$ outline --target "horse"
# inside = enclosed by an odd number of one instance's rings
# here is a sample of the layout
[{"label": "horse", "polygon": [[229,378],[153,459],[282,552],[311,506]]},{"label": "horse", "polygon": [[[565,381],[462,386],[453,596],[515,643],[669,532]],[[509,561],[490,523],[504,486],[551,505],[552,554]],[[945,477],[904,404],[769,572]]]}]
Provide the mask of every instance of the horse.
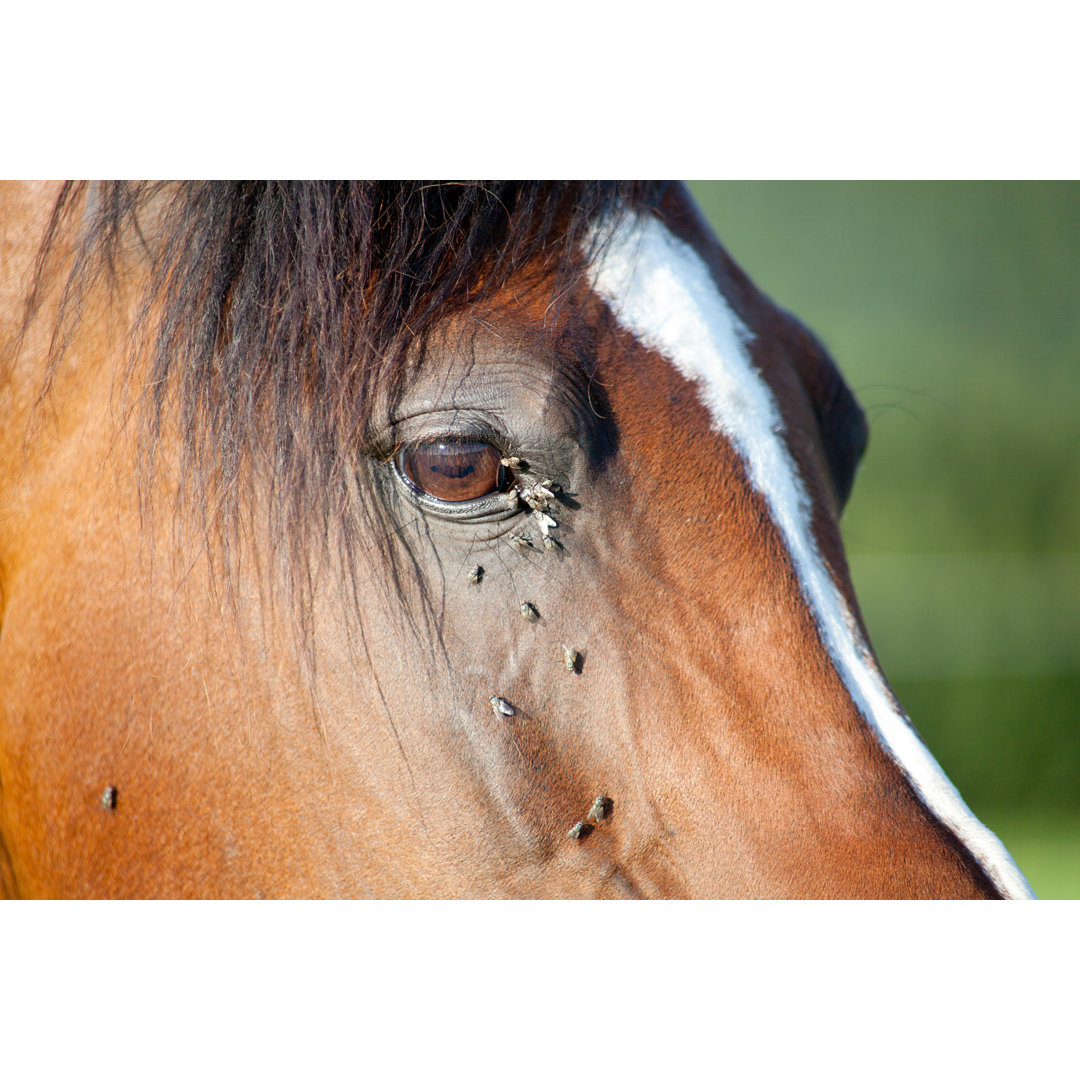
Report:
[{"label": "horse", "polygon": [[7,897],[738,898],[1025,898],[1033,893],[1003,846],[967,807],[915,731],[879,669],[854,594],[837,525],[868,439],[865,417],[822,343],[757,289],[725,251],[680,183],[138,183],[0,185],[0,394],[0,888]]}]

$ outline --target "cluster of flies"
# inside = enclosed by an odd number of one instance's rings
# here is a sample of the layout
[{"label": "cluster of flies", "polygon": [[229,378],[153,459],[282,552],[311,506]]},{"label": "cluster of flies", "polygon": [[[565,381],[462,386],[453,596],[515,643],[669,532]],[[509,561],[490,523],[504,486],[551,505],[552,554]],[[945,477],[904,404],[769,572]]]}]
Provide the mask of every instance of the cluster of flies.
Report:
[{"label": "cluster of flies", "polygon": [[[551,481],[544,479],[521,487],[513,486],[506,495],[508,505],[511,510],[516,510],[522,502],[528,507],[540,530],[542,544],[547,551],[556,551],[561,545],[551,534],[550,530],[557,527],[557,522],[548,512],[550,504],[555,501],[560,487]],[[533,545],[529,534],[523,531],[516,531],[510,534],[509,543],[521,552]],[[505,468],[516,469],[521,465],[521,459],[517,457],[503,457],[500,462]]]},{"label": "cluster of flies", "polygon": [[[528,507],[538,525],[544,550],[554,552],[562,546],[550,533],[559,524],[548,511],[560,491],[560,486],[546,479],[520,487],[514,485],[507,494],[507,505],[513,511],[523,503]],[[584,819],[575,823],[567,834],[570,839],[580,840],[591,830],[590,821],[599,824],[605,817],[609,802],[602,793],[596,797]],[[488,700],[497,718],[515,716],[515,708],[502,697],[492,694]],[[580,654],[575,650],[562,644],[563,664],[567,671],[573,674],[580,673]],[[510,533],[509,543],[516,550],[522,553],[534,545],[528,533],[522,530]],[[522,601],[519,608],[522,618],[529,622],[538,622],[540,617],[537,608],[529,601]],[[479,584],[484,577],[484,568],[478,564],[472,567],[468,576],[470,583]],[[503,457],[500,462],[505,468],[516,469],[523,463],[519,457]]]},{"label": "cluster of flies", "polygon": [[581,841],[591,828],[590,822],[598,825],[607,817],[612,802],[601,792],[593,801],[583,820],[576,821],[567,834],[568,838]]}]

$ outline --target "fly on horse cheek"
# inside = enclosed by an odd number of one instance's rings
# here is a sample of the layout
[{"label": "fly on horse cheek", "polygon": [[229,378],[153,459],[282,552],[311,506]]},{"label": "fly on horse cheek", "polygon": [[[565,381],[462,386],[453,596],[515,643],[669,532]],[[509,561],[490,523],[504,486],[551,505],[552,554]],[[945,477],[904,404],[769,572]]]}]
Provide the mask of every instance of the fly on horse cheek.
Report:
[{"label": "fly on horse cheek", "polygon": [[527,532],[518,532],[516,531],[510,534],[509,541],[510,545],[521,554],[533,546],[531,538]]},{"label": "fly on horse cheek", "polygon": [[824,348],[741,274],[679,184],[306,182],[71,185],[0,188],[0,248],[27,292],[0,291],[0,319],[8,409],[0,452],[0,549],[0,844],[7,892],[40,897],[1023,897],[1031,892],[1006,850],[969,811],[891,694],[859,623],[836,521],[866,442],[862,414]]}]

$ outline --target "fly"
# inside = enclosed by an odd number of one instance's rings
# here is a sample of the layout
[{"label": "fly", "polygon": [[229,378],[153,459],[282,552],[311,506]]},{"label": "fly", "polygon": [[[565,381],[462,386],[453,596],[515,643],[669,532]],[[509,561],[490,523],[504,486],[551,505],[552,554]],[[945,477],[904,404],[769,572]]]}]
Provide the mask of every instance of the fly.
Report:
[{"label": "fly", "polygon": [[555,493],[550,486],[551,481],[546,480],[532,484],[520,490],[521,499],[533,510],[546,510],[548,503],[556,498]]},{"label": "fly", "polygon": [[533,514],[539,525],[542,534],[545,538],[548,537],[550,529],[556,527],[558,523],[555,519],[540,509],[534,509]]},{"label": "fly", "polygon": [[489,700],[492,710],[497,717],[510,716],[515,715],[515,709],[504,699],[495,695],[491,695]]}]

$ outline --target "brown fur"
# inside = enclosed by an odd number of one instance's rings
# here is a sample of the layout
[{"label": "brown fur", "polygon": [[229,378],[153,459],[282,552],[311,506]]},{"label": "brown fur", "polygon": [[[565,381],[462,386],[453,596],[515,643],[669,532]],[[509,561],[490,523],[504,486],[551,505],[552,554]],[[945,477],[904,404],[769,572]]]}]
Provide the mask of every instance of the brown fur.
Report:
[{"label": "brown fur", "polygon": [[[581,281],[533,250],[492,289],[432,322],[392,394],[372,385],[365,456],[332,445],[339,482],[320,514],[279,496],[271,422],[256,409],[247,416],[246,457],[195,456],[182,404],[163,398],[152,476],[136,467],[147,429],[132,392],[154,369],[145,352],[127,368],[128,327],[139,317],[148,268],[136,250],[115,279],[84,280],[61,360],[49,346],[77,237],[73,217],[57,232],[34,318],[24,329],[23,310],[57,192],[3,184],[0,198],[0,331],[10,348],[0,393],[7,421],[0,436],[0,884],[15,896],[432,896],[889,897],[994,895],[986,876],[924,808],[873,739],[829,662],[769,514],[690,386],[668,363],[621,332]],[[505,540],[516,519],[483,528],[428,519],[401,497],[382,445],[390,420],[477,399],[530,442],[505,448],[556,474],[567,493],[558,509],[560,552],[515,551]],[[742,277],[697,218],[686,193],[669,190],[659,212],[711,263],[718,285],[756,336],[754,357],[779,399],[792,450],[814,502],[820,550],[853,603],[837,527],[844,454],[827,449],[823,416],[842,414],[821,348]],[[218,523],[226,499],[234,530],[179,528],[168,507]],[[605,816],[568,837],[601,792],[607,796]],[[580,652],[578,672],[565,671],[562,643]],[[492,713],[492,693],[515,706],[511,718]],[[540,621],[522,620],[521,601],[535,603]],[[467,580],[475,562],[486,566],[479,586]],[[115,809],[102,805],[105,786],[116,787]]]}]

